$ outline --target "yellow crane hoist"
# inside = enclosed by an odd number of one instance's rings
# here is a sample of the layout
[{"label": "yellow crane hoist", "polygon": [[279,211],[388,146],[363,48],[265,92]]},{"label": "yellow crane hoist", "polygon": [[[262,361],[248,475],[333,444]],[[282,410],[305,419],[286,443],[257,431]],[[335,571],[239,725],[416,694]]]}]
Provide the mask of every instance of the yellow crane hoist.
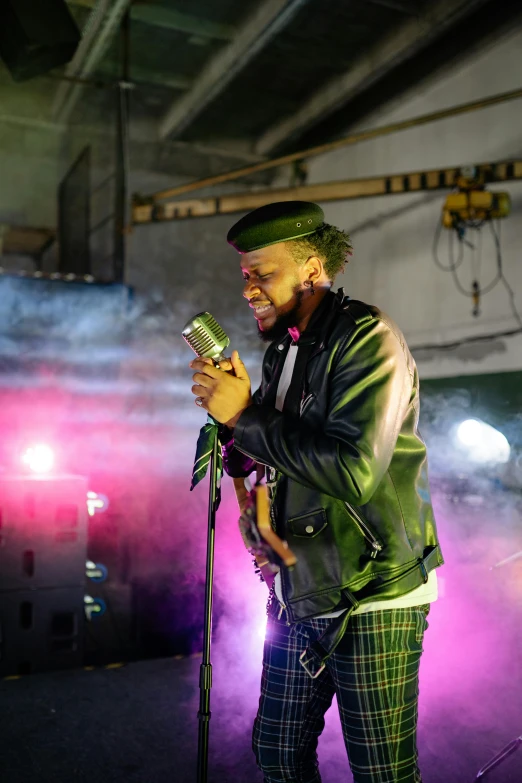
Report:
[{"label": "yellow crane hoist", "polygon": [[[452,274],[455,285],[462,294],[471,298],[473,307],[471,312],[475,317],[480,315],[481,298],[501,281],[508,286],[503,272],[500,233],[500,224],[496,221],[509,215],[511,207],[510,195],[506,192],[493,192],[486,189],[486,176],[483,168],[467,167],[459,170],[454,182],[454,188],[445,201],[442,212],[442,220],[436,231],[433,250],[435,263],[441,269]],[[496,259],[497,272],[489,284],[483,286],[480,281],[480,272],[482,253],[482,227],[487,223],[491,231]],[[470,289],[465,288],[459,279],[457,271],[464,261],[465,255],[469,258],[472,280]],[[448,248],[448,264],[442,263],[439,257],[439,240],[442,228],[450,229]],[[517,311],[516,316],[522,326],[522,321]],[[455,257],[455,246],[459,248]]]},{"label": "yellow crane hoist", "polygon": [[471,226],[475,227],[483,222],[508,216],[511,208],[510,195],[506,192],[493,192],[485,189],[484,174],[473,168],[463,168],[457,178],[455,183],[457,190],[448,195],[443,208],[442,223],[445,228],[456,229]]}]

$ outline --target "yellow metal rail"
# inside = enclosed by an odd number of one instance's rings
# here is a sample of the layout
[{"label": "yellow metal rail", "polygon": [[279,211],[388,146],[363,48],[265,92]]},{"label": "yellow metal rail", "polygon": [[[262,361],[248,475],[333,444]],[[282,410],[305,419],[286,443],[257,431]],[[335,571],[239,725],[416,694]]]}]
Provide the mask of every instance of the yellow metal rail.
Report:
[{"label": "yellow metal rail", "polygon": [[[141,205],[133,207],[133,223],[138,224],[185,219],[193,217],[208,217],[217,215],[248,211],[274,201],[299,200],[321,202],[351,199],[412,192],[449,189],[455,186],[457,178],[463,171],[460,167],[447,168],[361,179],[329,182],[284,189],[275,189],[253,192],[248,192],[197,199]],[[472,167],[485,183],[503,182],[522,179],[522,159],[495,163],[484,163]]]}]

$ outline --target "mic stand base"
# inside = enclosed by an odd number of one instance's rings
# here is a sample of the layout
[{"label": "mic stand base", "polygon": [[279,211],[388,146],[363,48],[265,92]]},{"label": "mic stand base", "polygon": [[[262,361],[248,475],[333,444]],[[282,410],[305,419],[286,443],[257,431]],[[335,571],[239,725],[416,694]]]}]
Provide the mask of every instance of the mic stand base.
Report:
[{"label": "mic stand base", "polygon": [[521,735],[509,743],[500,751],[479,771],[474,781],[482,781],[485,777],[493,768],[497,766],[510,755],[515,752],[522,743],[522,735]]}]

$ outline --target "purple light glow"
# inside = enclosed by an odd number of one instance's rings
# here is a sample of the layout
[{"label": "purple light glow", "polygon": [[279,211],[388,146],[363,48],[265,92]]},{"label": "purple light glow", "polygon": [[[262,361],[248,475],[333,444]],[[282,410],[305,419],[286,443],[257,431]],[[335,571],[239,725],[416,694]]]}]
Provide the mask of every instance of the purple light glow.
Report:
[{"label": "purple light glow", "polygon": [[[2,374],[0,416],[0,466],[4,471],[18,465],[22,445],[34,437],[60,446],[60,469],[88,476],[90,485],[111,499],[109,511],[89,518],[90,541],[103,551],[129,555],[127,584],[141,583],[156,591],[149,605],[155,610],[166,595],[172,599],[158,621],[170,630],[180,618],[197,638],[202,616],[207,510],[207,484],[188,492],[198,431],[206,419],[192,402],[188,364],[192,356],[178,334],[184,322],[205,304],[232,337],[251,373],[254,388],[262,356],[251,353],[254,338],[248,313],[239,314],[227,277],[218,278],[207,264],[195,286],[192,263],[186,263],[187,280],[177,278],[175,297],[163,311],[160,298],[136,303],[136,313],[103,317],[103,300],[64,311],[61,301],[41,299],[53,322],[34,321],[35,345],[22,332],[1,348],[14,370]],[[421,668],[419,735],[421,762],[428,761],[422,783],[443,783],[436,773],[438,759],[445,756],[452,769],[451,783],[471,781],[480,767],[501,747],[520,734],[522,723],[522,558],[509,559],[522,549],[521,463],[514,444],[509,462],[492,469],[464,460],[450,439],[451,428],[474,415],[472,394],[465,388],[424,398],[424,416],[433,423],[427,439],[432,477],[442,475],[453,485],[449,495],[444,487],[434,487],[434,502],[446,564],[439,572],[442,598],[432,606]],[[220,780],[233,781],[238,748],[249,754],[250,734],[259,696],[267,588],[257,578],[237,528],[238,512],[231,481],[224,477],[222,502],[216,523],[215,596],[211,748],[212,767],[220,770]],[[327,714],[326,727],[319,745],[323,783],[347,783],[351,780],[335,705]],[[511,430],[502,428],[510,445],[520,441],[520,413]],[[199,695],[195,678],[192,703],[181,705],[195,722]],[[33,315],[40,300],[27,293],[23,312]],[[504,782],[504,768],[491,776],[491,783]],[[490,571],[491,566],[504,560],[506,565]],[[216,248],[205,245],[205,257]],[[172,693],[173,710],[180,707]]]},{"label": "purple light glow", "polygon": [[[522,589],[521,560],[497,571],[490,571],[490,566],[512,552],[514,547],[522,548],[522,535],[511,503],[492,498],[478,511],[476,505],[435,493],[435,504],[446,563],[439,571],[439,600],[432,605],[421,667],[419,717],[419,753],[428,771],[423,778],[427,783],[440,783],[436,776],[429,777],[434,758],[443,754],[452,759],[456,782],[470,779],[469,754],[474,753],[476,772],[500,747],[521,732],[522,710],[516,688],[520,687],[521,671],[517,662],[521,639]],[[216,579],[221,593],[224,589],[228,597],[226,617],[220,620],[214,647],[215,689],[213,696],[216,719],[243,744],[247,742],[258,701],[262,650],[261,629],[265,623],[264,610],[267,587],[257,582],[236,528],[237,511],[228,482],[224,480],[224,502],[218,514]],[[351,780],[335,700],[318,747],[324,783]],[[455,737],[463,737],[474,750],[466,749],[465,755]]]}]

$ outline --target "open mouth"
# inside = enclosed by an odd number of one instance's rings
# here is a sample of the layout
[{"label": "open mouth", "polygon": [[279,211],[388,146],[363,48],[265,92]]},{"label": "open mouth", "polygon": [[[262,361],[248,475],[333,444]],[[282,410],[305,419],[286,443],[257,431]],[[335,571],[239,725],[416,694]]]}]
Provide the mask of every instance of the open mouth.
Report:
[{"label": "open mouth", "polygon": [[255,318],[259,320],[263,319],[265,317],[269,314],[272,309],[272,305],[270,304],[257,305],[251,304],[250,306],[253,310]]}]

